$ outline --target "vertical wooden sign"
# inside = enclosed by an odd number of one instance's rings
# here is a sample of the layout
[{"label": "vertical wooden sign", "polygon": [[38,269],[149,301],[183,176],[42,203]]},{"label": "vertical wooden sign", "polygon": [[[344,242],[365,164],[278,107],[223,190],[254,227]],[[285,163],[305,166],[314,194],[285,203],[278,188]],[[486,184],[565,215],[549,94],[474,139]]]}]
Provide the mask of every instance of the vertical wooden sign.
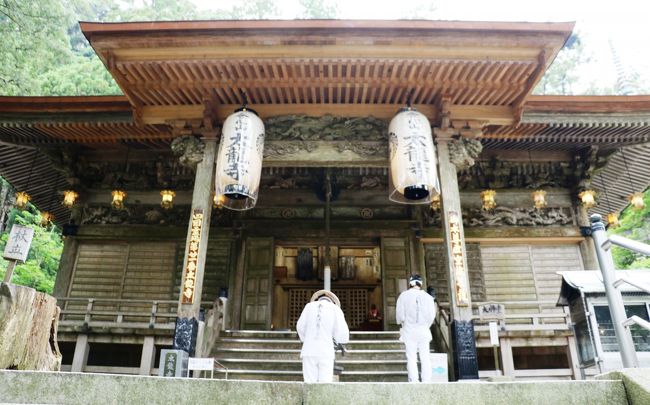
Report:
[{"label": "vertical wooden sign", "polygon": [[448,211],[449,222],[450,246],[451,257],[449,258],[454,273],[456,302],[458,306],[469,306],[469,289],[468,274],[463,239],[461,231],[460,217],[456,211]]},{"label": "vertical wooden sign", "polygon": [[184,272],[181,303],[184,304],[192,304],[194,300],[199,249],[201,242],[202,235],[203,209],[196,209],[192,212],[190,231],[190,241],[185,260],[186,266],[185,264]]}]

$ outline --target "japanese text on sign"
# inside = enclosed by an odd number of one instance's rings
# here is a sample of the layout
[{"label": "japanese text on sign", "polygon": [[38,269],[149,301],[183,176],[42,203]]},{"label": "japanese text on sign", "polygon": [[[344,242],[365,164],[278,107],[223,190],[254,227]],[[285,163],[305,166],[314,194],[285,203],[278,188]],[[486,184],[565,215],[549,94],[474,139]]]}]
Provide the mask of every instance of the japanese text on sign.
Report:
[{"label": "japanese text on sign", "polygon": [[26,261],[34,233],[34,229],[24,226],[14,224],[10,232],[9,238],[7,241],[3,255],[4,258],[10,260],[18,260],[24,262]]},{"label": "japanese text on sign", "polygon": [[227,143],[226,150],[227,165],[224,170],[226,174],[237,181],[248,173],[248,168],[250,164],[249,154],[245,152],[249,149],[249,145],[251,141],[248,129],[250,124],[250,118],[245,114],[238,114],[236,118],[234,134],[228,139],[229,143]]},{"label": "japanese text on sign", "polygon": [[192,304],[194,300],[199,249],[202,233],[203,211],[199,209],[193,211],[193,213],[191,218],[190,237],[186,260],[186,265],[184,269],[184,274],[182,290],[182,295],[181,304]]},{"label": "japanese text on sign", "polygon": [[456,302],[458,306],[465,306],[469,305],[469,285],[468,281],[466,263],[460,224],[460,219],[458,213],[454,211],[448,211],[449,225],[449,235],[451,267],[454,275],[455,283]]},{"label": "japanese text on sign", "polygon": [[420,119],[420,116],[416,114],[409,114],[408,125],[410,131],[409,136],[403,137],[406,141],[405,152],[403,153],[407,156],[408,164],[407,170],[420,178],[427,178],[430,171],[430,162],[426,153],[425,152],[430,141],[430,137],[428,137],[423,130],[423,124]]}]

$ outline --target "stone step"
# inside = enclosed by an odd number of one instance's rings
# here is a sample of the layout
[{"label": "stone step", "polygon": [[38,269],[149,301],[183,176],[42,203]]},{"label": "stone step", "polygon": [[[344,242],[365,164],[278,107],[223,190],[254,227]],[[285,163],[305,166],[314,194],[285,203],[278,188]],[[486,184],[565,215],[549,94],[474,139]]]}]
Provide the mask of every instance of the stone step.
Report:
[{"label": "stone step", "polygon": [[[293,349],[289,350],[279,349],[249,348],[216,348],[210,356],[218,359],[232,357],[232,358],[253,359],[300,359],[300,349]],[[402,349],[392,349],[388,350],[348,350],[344,358],[349,359],[356,359],[379,360],[383,359],[390,360],[394,360],[405,359],[405,351]],[[337,359],[342,358],[341,353],[337,351],[336,355]]]},{"label": "stone step", "polygon": [[[228,369],[228,379],[286,381],[302,381],[302,363],[300,357],[301,343],[295,331],[263,331],[229,330],[221,334],[211,354],[215,358]],[[336,361],[344,370],[339,381],[354,381],[361,382],[376,381],[380,382],[395,381],[406,381],[406,364],[404,346],[399,340],[399,332],[351,332],[350,342],[345,344],[347,351],[345,356],[337,352]],[[225,378],[225,370],[220,372]]]},{"label": "stone step", "polygon": [[[227,380],[248,380],[271,381],[303,381],[302,371],[297,371],[287,370],[275,371],[248,369],[229,369],[227,373]],[[339,378],[340,382],[407,382],[407,372],[405,371],[374,371],[370,372],[360,371],[343,371]],[[226,378],[226,370],[215,370],[215,378]]]},{"label": "stone step", "polygon": [[[252,330],[226,330],[221,332],[221,337],[263,338],[284,339],[294,339],[298,340],[298,336],[296,331],[290,331],[276,330],[272,331]],[[352,331],[350,334],[350,340],[357,340],[378,339],[387,340],[399,340],[399,332],[395,331]]]},{"label": "stone step", "polygon": [[[236,347],[243,348],[268,348],[289,350],[294,349],[299,349],[303,346],[299,340],[285,339],[267,339],[245,338],[219,338],[215,344],[215,348],[232,348]],[[346,349],[355,350],[368,349],[402,349],[404,345],[400,342],[395,340],[371,340],[355,340],[345,344]]]},{"label": "stone step", "polygon": [[[249,337],[245,338],[239,337],[235,338],[229,337],[220,337],[217,341],[224,342],[245,342],[268,343],[295,343],[299,344],[302,342],[298,339],[283,339],[263,338]],[[345,345],[354,344],[378,343],[393,344],[403,344],[399,340],[391,339],[352,339]]]},{"label": "stone step", "polygon": [[[256,370],[260,370],[277,371],[281,370],[286,371],[302,371],[302,361],[299,359],[252,359],[230,358],[222,358],[217,360],[224,366],[229,369]],[[342,367],[345,372],[377,371],[404,371],[406,368],[406,360],[369,360],[365,359],[359,360],[337,359],[336,365]]]},{"label": "stone step", "polygon": [[[409,402],[434,403],[441,405],[468,404],[508,405],[513,404],[574,404],[609,405],[648,404],[650,369],[626,369],[601,376],[599,380],[583,381],[489,382],[468,382],[417,384],[406,384],[406,371],[390,374],[344,373],[339,380],[343,382],[357,382],[353,384],[304,384],[300,373],[293,372],[281,374],[255,373],[248,370],[229,373],[227,382],[224,373],[215,372],[221,379],[209,380],[193,378],[169,378],[105,374],[0,370],[0,398],[3,403],[56,403],[92,405],[99,404],[172,404],[180,403],[267,404],[396,404]],[[243,380],[268,380],[271,375],[273,381],[230,381],[232,374]],[[373,382],[362,382],[370,377]]]}]

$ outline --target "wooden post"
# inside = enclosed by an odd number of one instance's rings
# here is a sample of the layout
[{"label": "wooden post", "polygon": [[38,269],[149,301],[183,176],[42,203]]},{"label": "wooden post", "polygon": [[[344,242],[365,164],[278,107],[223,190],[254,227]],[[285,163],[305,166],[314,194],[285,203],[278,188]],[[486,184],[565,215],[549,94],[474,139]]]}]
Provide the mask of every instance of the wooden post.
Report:
[{"label": "wooden post", "polygon": [[[457,179],[457,169],[450,159],[448,142],[452,140],[448,137],[443,138],[439,136],[437,145],[440,172],[442,219],[447,256],[450,313],[452,320],[451,325],[451,357],[453,357],[454,375],[456,379],[478,379],[478,363],[472,317],[471,299],[465,242],[459,191]],[[444,131],[436,131],[438,135],[444,134]]]},{"label": "wooden post", "polygon": [[4,278],[3,282],[6,283],[10,283],[17,261],[15,260],[8,260],[8,264]]},{"label": "wooden post", "polygon": [[203,138],[205,144],[202,161],[197,164],[192,200],[191,216],[189,224],[183,263],[183,272],[179,302],[177,313],[176,327],[173,348],[186,351],[190,356],[194,355],[198,330],[198,322],[206,257],[212,207],[212,195],[215,160],[217,152],[217,137]]},{"label": "wooden post", "polygon": [[83,372],[87,363],[88,356],[89,352],[88,335],[82,334],[77,335],[76,345],[75,347],[71,369],[72,372]]},{"label": "wooden post", "polygon": [[584,379],[580,368],[580,362],[578,357],[577,346],[576,341],[574,336],[567,336],[567,355],[569,359],[569,363],[575,380],[579,380]]},{"label": "wooden post", "polygon": [[503,373],[504,376],[513,377],[515,376],[514,370],[515,372],[514,364],[512,348],[511,342],[509,338],[504,338],[500,341],[502,361]]},{"label": "wooden post", "polygon": [[145,336],[144,339],[142,352],[139,373],[139,375],[143,375],[147,376],[151,375],[151,370],[154,364],[156,350],[155,345],[155,341],[154,336]]}]

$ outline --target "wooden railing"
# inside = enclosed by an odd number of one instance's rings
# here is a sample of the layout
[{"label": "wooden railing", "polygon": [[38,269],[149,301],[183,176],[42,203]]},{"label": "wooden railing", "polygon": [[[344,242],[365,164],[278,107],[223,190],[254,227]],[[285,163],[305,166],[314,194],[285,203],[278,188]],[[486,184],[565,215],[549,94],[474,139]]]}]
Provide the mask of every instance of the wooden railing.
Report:
[{"label": "wooden railing", "polygon": [[200,338],[200,342],[197,342],[197,350],[196,357],[208,357],[210,356],[216,341],[220,335],[222,330],[225,330],[227,305],[228,299],[217,298],[212,304],[211,309],[206,312],[203,334]]},{"label": "wooden railing", "polygon": [[[555,301],[501,301],[497,303],[505,305],[505,316],[498,322],[501,331],[509,332],[514,331],[567,331],[571,329],[571,322],[568,307],[557,307]],[[488,320],[482,320],[478,315],[478,307],[488,302],[474,302],[472,304],[474,315],[475,332],[480,332],[489,331]]]},{"label": "wooden railing", "polygon": [[450,345],[449,327],[450,319],[448,314],[444,309],[440,308],[436,315],[435,321],[434,322],[433,333],[435,341],[440,344],[438,349],[442,352],[449,352]]},{"label": "wooden railing", "polygon": [[[501,370],[479,370],[479,378],[485,378],[503,375],[527,380],[543,378],[564,379],[577,379],[582,378],[579,370],[575,340],[573,335],[568,307],[556,307],[555,301],[498,301],[506,308],[502,317],[496,321],[499,327],[500,356]],[[543,347],[546,346],[565,347],[567,353],[569,368],[535,369],[516,369],[513,354],[513,347]],[[477,339],[476,344],[480,347],[491,347],[489,336],[489,322],[494,320],[480,318],[478,314],[478,307],[489,302],[473,302],[473,318],[475,331]],[[442,332],[452,319],[447,319],[448,304],[442,302],[439,316],[435,320]],[[448,335],[443,344],[449,344]],[[445,334],[439,333],[444,340]]]},{"label": "wooden railing", "polygon": [[59,305],[62,309],[59,321],[59,327],[73,327],[85,329],[92,328],[156,329],[161,330],[174,330],[178,301],[174,300],[144,300],[122,299],[90,298],[57,298]]}]

